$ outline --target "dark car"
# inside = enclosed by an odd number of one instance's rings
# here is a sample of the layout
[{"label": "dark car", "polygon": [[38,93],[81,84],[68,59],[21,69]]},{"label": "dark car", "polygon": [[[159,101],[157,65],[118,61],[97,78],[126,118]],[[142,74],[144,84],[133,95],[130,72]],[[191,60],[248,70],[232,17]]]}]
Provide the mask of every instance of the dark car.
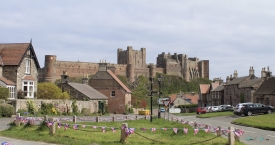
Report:
[{"label": "dark car", "polygon": [[205,114],[207,109],[204,107],[198,107],[196,111],[197,114]]},{"label": "dark car", "polygon": [[258,103],[254,103],[252,104],[245,104],[241,109],[241,113],[245,115],[246,116],[251,116],[253,114],[260,114],[258,113],[271,114],[273,111],[274,113],[274,108],[273,106],[265,105]]}]

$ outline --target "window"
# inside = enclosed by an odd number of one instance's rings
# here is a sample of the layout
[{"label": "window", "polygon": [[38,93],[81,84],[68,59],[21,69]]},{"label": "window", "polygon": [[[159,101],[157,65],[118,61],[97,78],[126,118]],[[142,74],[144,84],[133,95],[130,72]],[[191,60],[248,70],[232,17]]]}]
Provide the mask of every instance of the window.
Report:
[{"label": "window", "polygon": [[111,97],[115,97],[115,91],[111,91]]},{"label": "window", "polygon": [[24,97],[29,98],[33,98],[34,96],[34,82],[30,81],[24,81],[22,87],[22,89],[24,93]]},{"label": "window", "polygon": [[15,99],[15,86],[9,86],[7,87],[9,90],[10,94],[9,98],[11,99]]},{"label": "window", "polygon": [[26,69],[25,73],[30,74],[30,62],[31,64],[30,59],[26,59]]}]

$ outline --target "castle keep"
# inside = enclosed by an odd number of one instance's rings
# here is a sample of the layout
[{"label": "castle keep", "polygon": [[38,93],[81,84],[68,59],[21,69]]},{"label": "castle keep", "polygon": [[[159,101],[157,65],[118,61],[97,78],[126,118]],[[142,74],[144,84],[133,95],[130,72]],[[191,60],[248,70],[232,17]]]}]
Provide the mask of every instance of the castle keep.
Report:
[{"label": "castle keep", "polygon": [[[174,53],[174,55],[168,54],[163,53],[158,55],[156,64],[146,64],[146,48],[142,48],[139,50],[133,50],[132,46],[128,46],[126,51],[121,48],[117,49],[117,64],[108,63],[107,68],[112,71],[116,75],[122,75],[127,77],[129,82],[133,82],[138,75],[149,76],[154,76],[158,73],[162,73],[170,75],[176,75],[180,76],[184,78],[188,81],[191,79],[200,77],[205,78],[209,78],[209,60],[205,60],[199,61],[199,59],[195,57],[193,58],[188,58],[188,56],[184,54],[180,54]],[[53,82],[61,77],[63,71],[67,71],[70,77],[82,77],[88,74],[88,75],[97,74],[99,67],[99,63],[88,62],[70,61],[61,61],[57,60],[55,55],[45,55],[45,61],[44,68],[39,70],[39,81]]]}]

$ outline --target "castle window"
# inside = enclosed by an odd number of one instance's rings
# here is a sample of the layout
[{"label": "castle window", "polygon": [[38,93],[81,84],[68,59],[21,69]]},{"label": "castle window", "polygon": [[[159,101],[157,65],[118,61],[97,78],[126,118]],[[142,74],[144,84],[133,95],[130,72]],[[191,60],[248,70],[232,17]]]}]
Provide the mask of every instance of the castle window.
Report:
[{"label": "castle window", "polygon": [[26,59],[26,68],[25,73],[30,74],[30,63],[31,63],[30,59]]},{"label": "castle window", "polygon": [[32,81],[23,81],[22,89],[24,93],[24,97],[27,98],[33,98],[34,96],[34,82]]},{"label": "castle window", "polygon": [[111,97],[115,97],[115,91],[111,91]]}]

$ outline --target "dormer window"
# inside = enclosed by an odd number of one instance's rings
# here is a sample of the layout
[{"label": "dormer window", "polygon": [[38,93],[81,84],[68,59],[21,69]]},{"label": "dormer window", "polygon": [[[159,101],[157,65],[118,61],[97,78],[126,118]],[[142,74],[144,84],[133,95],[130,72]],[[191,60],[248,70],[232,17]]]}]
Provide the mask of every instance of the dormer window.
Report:
[{"label": "dormer window", "polygon": [[26,59],[26,69],[25,73],[28,74],[30,74],[30,66],[31,60],[30,59]]}]

